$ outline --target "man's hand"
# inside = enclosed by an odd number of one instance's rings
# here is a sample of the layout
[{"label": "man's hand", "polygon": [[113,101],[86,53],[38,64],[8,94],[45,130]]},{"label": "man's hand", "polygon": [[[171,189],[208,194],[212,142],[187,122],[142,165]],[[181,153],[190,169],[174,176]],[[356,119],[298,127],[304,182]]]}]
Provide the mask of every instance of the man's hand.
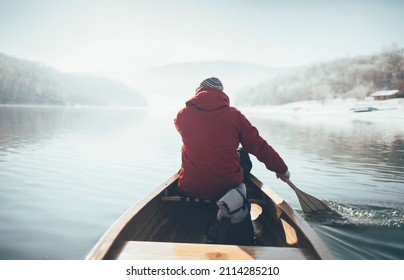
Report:
[{"label": "man's hand", "polygon": [[285,178],[286,179],[289,179],[290,178],[290,174],[289,170],[283,174],[277,173],[276,174],[277,178],[279,179],[279,177],[282,181],[286,182]]}]

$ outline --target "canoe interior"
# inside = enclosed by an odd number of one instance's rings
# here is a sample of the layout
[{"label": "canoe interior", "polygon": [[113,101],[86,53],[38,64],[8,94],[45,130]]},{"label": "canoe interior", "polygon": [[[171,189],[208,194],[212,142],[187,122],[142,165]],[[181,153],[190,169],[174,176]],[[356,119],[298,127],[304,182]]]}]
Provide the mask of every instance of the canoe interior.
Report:
[{"label": "canoe interior", "polygon": [[[162,197],[172,197],[176,195],[177,180],[174,180],[170,185],[155,196],[140,209],[122,228],[114,239],[114,241],[104,257],[104,259],[118,259],[124,245],[129,241],[173,243],[186,243],[191,244],[206,243],[206,233],[216,219],[217,207],[215,203],[211,202],[177,201],[164,201]],[[311,244],[303,233],[288,216],[272,203],[272,200],[263,192],[257,184],[256,178],[252,176],[252,180],[247,183],[248,197],[255,205],[251,208],[262,208],[262,212],[253,222],[255,234],[256,242],[255,246],[288,247],[301,248],[311,252],[314,252],[312,258],[317,258]]]}]

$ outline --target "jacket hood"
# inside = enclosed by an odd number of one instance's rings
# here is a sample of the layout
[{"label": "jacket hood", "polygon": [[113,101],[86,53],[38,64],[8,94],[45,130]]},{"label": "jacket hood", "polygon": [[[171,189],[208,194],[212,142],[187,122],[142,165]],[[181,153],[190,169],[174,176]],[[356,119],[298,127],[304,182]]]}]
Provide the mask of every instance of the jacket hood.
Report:
[{"label": "jacket hood", "polygon": [[230,102],[228,96],[223,92],[217,89],[211,88],[200,88],[197,92],[191,99],[186,102],[186,106],[189,107],[194,106],[205,111],[214,111],[219,109],[223,107],[229,107]]}]

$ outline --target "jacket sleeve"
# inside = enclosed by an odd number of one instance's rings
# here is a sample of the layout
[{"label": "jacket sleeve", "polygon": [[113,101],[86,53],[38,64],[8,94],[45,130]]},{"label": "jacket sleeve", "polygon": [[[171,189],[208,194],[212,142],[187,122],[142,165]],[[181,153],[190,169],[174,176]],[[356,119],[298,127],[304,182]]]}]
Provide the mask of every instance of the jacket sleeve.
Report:
[{"label": "jacket sleeve", "polygon": [[256,127],[254,127],[244,115],[240,113],[240,122],[241,126],[240,131],[240,141],[245,151],[252,154],[257,157],[258,160],[264,163],[267,169],[277,173],[283,174],[288,171],[288,167],[278,153],[260,136],[258,131]]},{"label": "jacket sleeve", "polygon": [[182,117],[183,109],[179,111],[174,119],[174,123],[176,130],[180,133],[178,134],[182,135],[182,128],[183,124],[182,121]]}]

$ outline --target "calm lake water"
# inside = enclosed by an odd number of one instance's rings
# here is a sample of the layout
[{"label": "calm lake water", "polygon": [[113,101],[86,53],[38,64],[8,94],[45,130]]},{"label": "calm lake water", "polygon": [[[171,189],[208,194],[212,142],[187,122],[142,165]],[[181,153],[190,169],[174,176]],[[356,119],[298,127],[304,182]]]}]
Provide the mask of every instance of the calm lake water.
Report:
[{"label": "calm lake water", "polygon": [[[174,173],[180,166],[180,138],[174,128],[173,119],[176,111],[161,113],[150,110],[40,107],[0,107],[0,259],[83,259],[107,228],[129,207]],[[262,135],[282,156],[290,168],[292,182],[304,191],[326,201],[338,215],[305,217],[329,247],[337,259],[404,259],[404,127],[385,122],[377,123],[347,119],[290,118],[268,115],[246,114],[254,125],[258,127]],[[287,185],[279,180],[259,162],[254,159],[253,173],[285,199],[303,216],[296,195]]]}]

